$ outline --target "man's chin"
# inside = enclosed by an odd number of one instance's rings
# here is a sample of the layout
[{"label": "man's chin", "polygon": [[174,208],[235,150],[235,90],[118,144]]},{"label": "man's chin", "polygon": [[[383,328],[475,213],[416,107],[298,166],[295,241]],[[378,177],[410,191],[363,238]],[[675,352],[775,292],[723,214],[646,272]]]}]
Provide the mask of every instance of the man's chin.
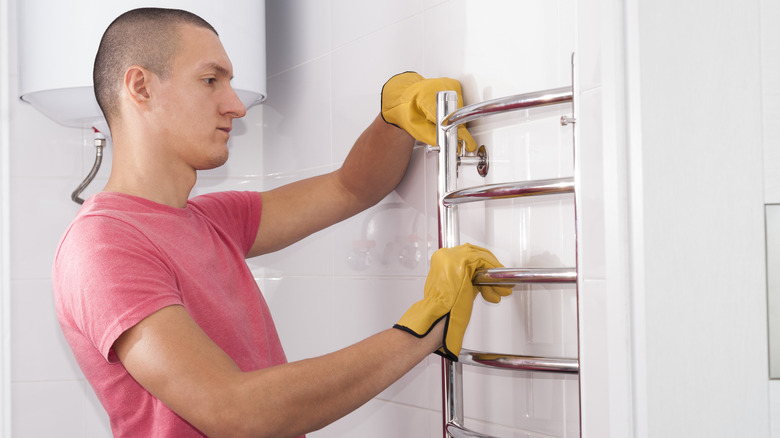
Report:
[{"label": "man's chin", "polygon": [[196,167],[196,170],[201,171],[209,170],[218,168],[225,164],[228,160],[229,154],[226,149],[226,151],[224,154],[217,156],[212,157],[208,160]]}]

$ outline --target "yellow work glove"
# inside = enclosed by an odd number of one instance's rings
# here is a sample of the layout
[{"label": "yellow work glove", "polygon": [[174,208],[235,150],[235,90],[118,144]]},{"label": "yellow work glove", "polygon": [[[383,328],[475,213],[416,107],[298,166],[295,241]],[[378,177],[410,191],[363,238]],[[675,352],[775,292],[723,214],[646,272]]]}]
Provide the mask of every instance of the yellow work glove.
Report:
[{"label": "yellow work glove", "polygon": [[496,303],[513,292],[511,288],[495,286],[476,286],[471,283],[476,270],[502,267],[494,255],[486,249],[469,244],[455,247],[438,249],[432,256],[431,267],[424,288],[424,298],[411,306],[394,327],[408,332],[420,338],[424,337],[439,320],[446,317],[443,345],[436,353],[456,362],[461,349],[465,331],[471,316],[474,298],[480,293],[485,300]]},{"label": "yellow work glove", "polygon": [[[456,91],[458,95],[458,108],[462,107],[463,103],[460,83],[456,79],[444,78],[426,79],[414,72],[406,72],[394,76],[387,81],[382,89],[381,108],[381,113],[384,120],[406,131],[420,142],[431,145],[437,145],[436,132],[436,96],[439,91]],[[458,138],[465,141],[466,151],[475,152],[478,146],[463,124],[458,129]]]}]

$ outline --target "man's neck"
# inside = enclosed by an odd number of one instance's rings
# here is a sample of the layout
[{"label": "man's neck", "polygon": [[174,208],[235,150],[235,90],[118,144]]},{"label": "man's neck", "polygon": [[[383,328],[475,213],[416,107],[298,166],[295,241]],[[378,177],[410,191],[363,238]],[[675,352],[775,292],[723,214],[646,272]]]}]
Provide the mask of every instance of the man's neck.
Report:
[{"label": "man's neck", "polygon": [[150,200],[162,204],[179,208],[186,207],[188,198],[197,178],[196,170],[189,169],[171,169],[163,164],[142,166],[131,161],[124,161],[114,155],[110,178],[103,191],[123,193]]}]

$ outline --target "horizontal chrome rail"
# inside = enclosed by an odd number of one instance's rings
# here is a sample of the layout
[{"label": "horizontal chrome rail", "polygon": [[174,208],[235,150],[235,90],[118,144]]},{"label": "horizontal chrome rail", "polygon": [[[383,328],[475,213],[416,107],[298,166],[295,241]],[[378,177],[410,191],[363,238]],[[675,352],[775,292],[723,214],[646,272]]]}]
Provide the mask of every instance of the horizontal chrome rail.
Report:
[{"label": "horizontal chrome rail", "polygon": [[529,93],[498,98],[463,107],[453,112],[441,121],[441,127],[446,131],[451,129],[459,125],[481,118],[488,115],[555,104],[570,102],[573,100],[573,91],[571,86],[552,89]]},{"label": "horizontal chrome rail", "polygon": [[478,285],[500,285],[513,284],[536,283],[575,283],[577,280],[577,273],[575,268],[492,268],[494,269],[480,270],[476,272],[473,280],[473,284]]},{"label": "horizontal chrome rail", "polygon": [[574,177],[560,178],[507,183],[494,184],[472,187],[455,191],[448,193],[443,197],[442,201],[446,206],[488,200],[531,196],[548,195],[574,192]]},{"label": "horizontal chrome rail", "polygon": [[577,374],[579,371],[579,363],[577,359],[560,358],[525,356],[472,351],[467,349],[462,349],[459,357],[459,361],[464,364],[493,368],[530,371],[541,371],[558,373]]}]

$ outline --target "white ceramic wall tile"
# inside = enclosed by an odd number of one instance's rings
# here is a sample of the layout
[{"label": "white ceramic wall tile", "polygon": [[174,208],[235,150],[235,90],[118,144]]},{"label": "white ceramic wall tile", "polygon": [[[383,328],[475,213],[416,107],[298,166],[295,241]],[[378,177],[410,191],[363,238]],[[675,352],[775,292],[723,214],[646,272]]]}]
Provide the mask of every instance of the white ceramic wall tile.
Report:
[{"label": "white ceramic wall tile", "polygon": [[294,361],[326,354],[343,347],[343,343],[334,338],[334,326],[339,320],[333,316],[338,304],[333,298],[334,291],[333,283],[330,279],[315,277],[289,277],[287,278],[267,278],[263,280],[263,294],[271,311],[283,346],[289,361]]},{"label": "white ceramic wall tile", "polygon": [[[384,278],[338,278],[334,278],[334,294],[332,298],[336,304],[331,315],[335,322],[334,327],[333,340],[343,347],[356,343],[374,334],[390,329],[413,303],[423,298],[424,279],[420,278],[390,279]],[[424,360],[405,376],[382,393],[379,398],[398,403],[402,403],[423,408],[429,407],[430,393],[437,388],[436,382],[430,382],[437,376],[431,376],[428,362]]]},{"label": "white ceramic wall tile", "polygon": [[426,178],[430,161],[423,147],[416,147],[413,152],[411,162],[401,183],[379,204],[356,216],[334,227],[334,244],[333,261],[335,274],[342,276],[368,275],[426,276],[428,268],[428,262],[432,248],[438,248],[436,219],[435,212],[429,211],[428,206],[432,205],[431,188],[435,197],[435,183],[430,185]]},{"label": "white ceramic wall tile", "polygon": [[263,266],[268,277],[284,277],[293,275],[314,276],[331,276],[334,271],[333,242],[334,229],[325,229],[289,246],[279,251],[249,260],[250,266]]},{"label": "white ceramic wall tile", "polygon": [[[442,390],[443,380],[442,367],[443,360],[441,356],[434,354],[430,354],[426,360],[429,379],[429,388],[427,408],[437,413],[437,424],[440,423],[443,417],[443,407]],[[439,436],[437,434],[431,436]]]},{"label": "white ceramic wall tile", "polygon": [[73,189],[69,180],[49,178],[29,178],[11,177],[11,251],[13,255],[11,259],[12,279],[47,278],[51,276],[51,268],[56,249],[60,239],[79,207],[69,198]]},{"label": "white ceramic wall tile", "polygon": [[84,381],[73,381],[22,383],[14,383],[11,388],[12,396],[12,436],[20,438],[33,438],[51,436],[70,438],[83,437],[85,432],[85,422],[83,409],[86,389]]},{"label": "white ceramic wall tile", "polygon": [[472,85],[473,79],[465,67],[467,28],[465,13],[466,0],[450,0],[433,4],[427,5],[423,15],[423,23],[422,32],[424,44],[425,69],[423,74],[428,77],[450,77],[460,80],[463,88],[464,98],[467,104],[482,100],[473,92],[477,89]]},{"label": "white ceramic wall tile", "polygon": [[425,10],[429,9],[438,5],[439,4],[444,3],[452,0],[424,0],[422,1],[423,7]]},{"label": "white ceramic wall tile", "polygon": [[477,350],[530,355],[577,358],[577,337],[576,294],[573,286],[560,285],[550,286],[515,286],[512,296],[506,298],[499,304],[488,303],[479,298],[475,303],[472,318],[464,339],[464,347]]},{"label": "white ceramic wall tile", "polygon": [[337,48],[352,41],[414,15],[420,13],[422,9],[421,0],[403,0],[392,2],[367,2],[360,0],[331,0],[332,24],[332,47]]},{"label": "white ceramic wall tile", "polygon": [[590,90],[599,87],[602,83],[602,50],[603,40],[602,35],[608,36],[609,44],[613,44],[612,31],[611,27],[607,30],[603,29],[603,25],[614,26],[623,22],[610,14],[616,14],[615,8],[606,6],[598,0],[579,0],[577,4],[577,11],[576,24],[578,33],[576,47],[577,64],[576,68],[579,79],[580,91]]},{"label": "white ceramic wall tile", "polygon": [[[263,282],[264,295],[269,303],[289,361],[326,354],[351,345],[391,327],[412,303],[422,298],[423,279],[388,280],[372,278],[368,279],[330,279],[297,277],[278,279],[267,278]],[[429,362],[425,360],[400,380],[382,393],[378,398],[425,408],[430,408],[431,393],[439,394],[438,371],[432,377]]]},{"label": "white ceramic wall tile", "polygon": [[16,382],[31,381],[47,381],[84,379],[63,336],[56,317],[50,280],[17,280],[12,282],[11,325],[13,336],[11,340],[12,356],[12,380]]},{"label": "white ceramic wall tile", "polygon": [[[269,77],[273,77],[283,71],[321,56],[330,50],[330,2],[318,0],[270,0],[266,2],[267,70]],[[269,97],[273,96],[273,92],[269,91]]]},{"label": "white ceramic wall tile", "polygon": [[385,402],[380,400],[372,400],[354,412],[319,431],[306,435],[311,438],[358,438],[370,436],[383,438],[388,437],[427,438],[434,435],[428,435],[431,428],[429,411],[398,404]]},{"label": "white ceramic wall tile", "polygon": [[579,106],[578,123],[580,131],[579,142],[581,172],[579,176],[580,188],[581,231],[580,242],[581,262],[580,271],[583,278],[591,279],[602,278],[606,277],[606,253],[605,242],[612,237],[607,236],[605,228],[605,205],[604,168],[605,164],[601,118],[602,100],[601,89],[595,89],[579,95]]},{"label": "white ceramic wall tile", "polygon": [[[494,97],[555,87],[571,84],[571,75],[566,66],[570,63],[570,56],[574,49],[574,31],[568,29],[573,18],[562,18],[575,13],[573,7],[562,7],[556,2],[522,2],[458,0],[444,3],[426,11],[426,69],[431,76],[447,75],[456,77],[461,80],[467,102],[474,102],[487,99],[482,93],[487,87]],[[562,27],[567,29],[564,34],[559,34]],[[532,40],[534,44],[524,44]]]},{"label": "white ceramic wall tile", "polygon": [[425,409],[429,408],[430,394],[440,395],[442,391],[436,391],[441,387],[434,382],[438,379],[440,374],[438,368],[436,373],[431,373],[427,360],[424,360],[405,375],[377,396],[376,399],[385,400],[394,403],[402,403],[407,405]]},{"label": "white ceramic wall tile", "polygon": [[559,375],[547,373],[533,373],[486,369],[477,367],[466,367],[464,371],[464,413],[467,419],[475,419],[507,427],[536,432],[558,437],[564,437],[566,423],[564,406],[566,394],[566,384],[576,384],[576,376]]},{"label": "white ceramic wall tile", "polygon": [[343,278],[335,277],[334,282],[334,292],[333,299],[336,304],[331,317],[339,323],[335,326],[335,340],[343,347],[359,342],[369,336],[392,327],[411,305],[423,298],[424,278]]},{"label": "white ceramic wall tile", "polygon": [[332,54],[333,128],[334,160],[340,163],[346,156],[348,151],[365,127],[379,115],[381,104],[381,92],[383,84],[393,75],[406,71],[421,71],[423,66],[423,49],[419,39],[420,29],[423,23],[420,15],[411,17],[338,49]]},{"label": "white ceramic wall tile", "polygon": [[330,57],[326,56],[268,79],[269,99],[264,103],[263,162],[265,175],[289,172],[331,164],[331,102]]},{"label": "white ceramic wall tile", "polygon": [[98,400],[94,392],[90,386],[86,383],[86,403],[85,407],[86,425],[86,438],[110,438],[113,436],[111,430],[110,421],[108,415]]},{"label": "white ceramic wall tile", "polygon": [[334,227],[334,250],[333,255],[334,274],[341,276],[371,275],[392,276],[423,276],[427,274],[428,266],[426,232],[426,219],[424,214],[403,201],[396,193],[391,193],[384,201],[360,214]]}]

